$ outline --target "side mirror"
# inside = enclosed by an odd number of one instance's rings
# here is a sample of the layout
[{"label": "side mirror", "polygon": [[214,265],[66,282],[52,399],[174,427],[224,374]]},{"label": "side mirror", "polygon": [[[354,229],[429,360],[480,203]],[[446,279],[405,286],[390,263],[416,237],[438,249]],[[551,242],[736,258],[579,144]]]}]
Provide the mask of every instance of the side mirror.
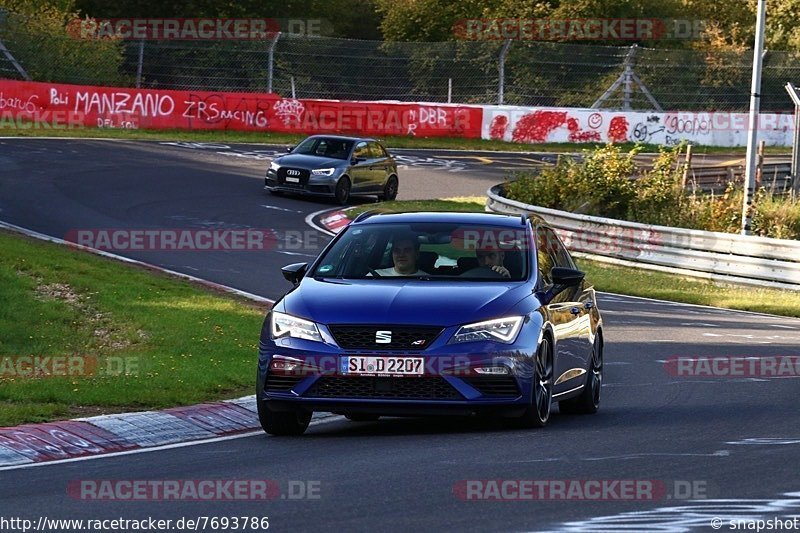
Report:
[{"label": "side mirror", "polygon": [[288,153],[291,153],[294,148],[294,146],[289,146],[286,148],[286,152]]},{"label": "side mirror", "polygon": [[585,273],[579,270],[569,268],[557,267],[551,268],[551,277],[555,286],[567,287],[571,287],[579,285],[585,277]]},{"label": "side mirror", "polygon": [[544,303],[547,304],[552,301],[554,297],[568,288],[578,286],[585,277],[585,273],[579,270],[561,267],[553,267],[550,272],[553,283],[550,287],[543,291],[537,291],[537,294]]},{"label": "side mirror", "polygon": [[361,163],[366,161],[366,158],[353,156],[351,159],[351,163],[354,164],[356,164]]},{"label": "side mirror", "polygon": [[295,263],[282,267],[281,270],[284,278],[295,285],[299,284],[300,281],[305,274],[307,269],[308,263]]}]

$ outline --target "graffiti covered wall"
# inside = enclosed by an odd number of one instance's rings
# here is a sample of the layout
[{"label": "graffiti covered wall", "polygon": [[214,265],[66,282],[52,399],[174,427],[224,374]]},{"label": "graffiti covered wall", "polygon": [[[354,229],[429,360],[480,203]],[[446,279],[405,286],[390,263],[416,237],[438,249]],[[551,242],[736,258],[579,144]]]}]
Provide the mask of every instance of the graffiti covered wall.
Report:
[{"label": "graffiti covered wall", "polygon": [[[32,123],[79,127],[146,129],[231,130],[295,133],[343,133],[380,137],[395,136],[479,138],[531,144],[551,142],[640,142],[673,146],[683,141],[704,145],[736,147],[747,144],[748,117],[746,113],[648,112],[627,112],[586,109],[501,106],[477,106],[379,101],[345,101],[283,98],[276,94],[144,90],[0,80],[0,128],[31,128]],[[764,113],[759,116],[757,137],[772,146],[791,146],[794,130],[793,114]]]},{"label": "graffiti covered wall", "polygon": [[[666,145],[675,145],[685,140],[695,144],[718,146],[743,146],[747,145],[748,117],[745,113],[707,112],[631,112],[565,108],[547,108],[504,106],[484,106],[482,138],[524,143],[567,142],[639,142]],[[757,127],[759,139],[765,140],[767,145],[782,146],[791,146],[795,120],[791,114],[764,113],[760,115]]]},{"label": "graffiti covered wall", "polygon": [[146,90],[0,80],[0,127],[30,127],[30,122],[64,122],[69,127],[87,127],[141,129],[233,130],[297,133],[348,133],[377,136],[402,135],[433,137],[440,136],[480,138],[483,110],[477,106],[469,106],[384,102],[364,102],[282,98],[276,94],[222,93],[194,91]]}]

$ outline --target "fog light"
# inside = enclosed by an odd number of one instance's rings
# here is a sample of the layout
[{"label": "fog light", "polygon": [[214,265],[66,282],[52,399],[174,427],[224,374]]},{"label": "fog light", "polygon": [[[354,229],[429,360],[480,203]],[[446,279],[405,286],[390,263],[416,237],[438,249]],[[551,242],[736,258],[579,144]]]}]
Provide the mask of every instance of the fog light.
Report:
[{"label": "fog light", "polygon": [[488,375],[506,375],[510,374],[509,368],[504,366],[493,366],[491,367],[474,367],[473,369],[477,374]]},{"label": "fog light", "polygon": [[282,373],[292,373],[296,371],[302,367],[302,362],[297,361],[293,361],[282,359],[273,359],[270,364],[269,370]]}]

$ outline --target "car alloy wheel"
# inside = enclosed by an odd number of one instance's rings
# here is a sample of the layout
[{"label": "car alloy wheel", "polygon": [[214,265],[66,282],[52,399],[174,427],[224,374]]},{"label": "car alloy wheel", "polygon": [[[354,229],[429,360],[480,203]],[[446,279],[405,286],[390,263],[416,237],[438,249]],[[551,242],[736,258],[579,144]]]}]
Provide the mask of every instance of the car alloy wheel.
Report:
[{"label": "car alloy wheel", "polygon": [[546,335],[542,340],[538,349],[534,366],[531,387],[531,397],[530,402],[524,413],[517,421],[521,427],[530,428],[544,427],[548,423],[551,411],[553,379],[553,353],[552,342]]},{"label": "car alloy wheel", "polygon": [[603,342],[600,334],[597,334],[593,347],[589,370],[586,375],[586,380],[580,396],[559,402],[559,412],[567,414],[593,414],[597,412],[599,408],[603,377]]},{"label": "car alloy wheel", "polygon": [[385,184],[383,193],[381,197],[382,201],[392,201],[396,199],[398,192],[398,179],[394,176],[390,176]]},{"label": "car alloy wheel", "polygon": [[338,181],[335,190],[335,198],[337,202],[341,205],[345,205],[348,201],[350,196],[351,185],[350,181],[346,176],[342,176]]}]

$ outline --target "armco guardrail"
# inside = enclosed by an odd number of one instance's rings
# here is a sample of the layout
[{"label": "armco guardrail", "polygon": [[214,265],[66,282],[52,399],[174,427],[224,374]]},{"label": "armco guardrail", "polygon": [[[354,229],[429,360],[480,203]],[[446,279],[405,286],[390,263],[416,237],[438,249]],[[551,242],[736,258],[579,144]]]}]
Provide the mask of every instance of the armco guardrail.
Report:
[{"label": "armco guardrail", "polygon": [[[695,187],[699,190],[709,192],[723,192],[730,182],[742,182],[744,175],[744,168],[742,164],[737,166],[711,166],[690,168],[687,185],[689,189]],[[791,163],[765,163],[762,167],[761,185],[769,191],[780,194],[789,191],[791,187]]]},{"label": "armco guardrail", "polygon": [[529,205],[502,197],[502,184],[488,189],[486,207],[488,211],[510,214],[529,213],[539,215],[555,228],[567,247],[572,251],[609,262],[638,265],[657,270],[676,272],[721,281],[761,286],[768,286],[800,290],[800,241],[787,240],[649,225],[572,213]]}]

